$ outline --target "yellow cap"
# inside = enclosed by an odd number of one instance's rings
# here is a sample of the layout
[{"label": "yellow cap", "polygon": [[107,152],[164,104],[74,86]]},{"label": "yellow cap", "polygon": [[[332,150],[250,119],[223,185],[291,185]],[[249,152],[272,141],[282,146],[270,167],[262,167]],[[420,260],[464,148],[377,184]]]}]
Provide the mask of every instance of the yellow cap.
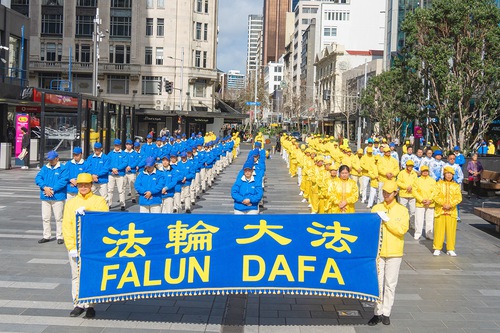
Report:
[{"label": "yellow cap", "polygon": [[364,154],[363,149],[362,150],[361,148],[357,150],[357,154],[363,154],[363,152]]},{"label": "yellow cap", "polygon": [[405,144],[408,144],[406,145],[410,144],[410,142],[408,139],[406,142],[405,140]]},{"label": "yellow cap", "polygon": [[367,153],[373,153],[373,148],[371,147],[367,147],[366,150]]},{"label": "yellow cap", "polygon": [[335,170],[337,170],[337,168],[334,163],[328,167],[329,172],[330,171]]},{"label": "yellow cap", "polygon": [[494,141],[490,139],[490,140],[487,141],[490,143],[492,143]]},{"label": "yellow cap", "polygon": [[387,141],[385,138],[383,139],[382,140],[383,143],[387,143]]},{"label": "yellow cap", "polygon": [[384,154],[386,152],[390,152],[390,148],[388,147],[384,147],[383,150]]},{"label": "yellow cap", "polygon": [[453,167],[450,166],[446,166],[443,171],[443,175],[445,173],[450,173],[454,175],[455,173],[455,172],[453,168]]},{"label": "yellow cap", "polygon": [[420,172],[427,171],[429,171],[429,169],[427,165],[424,165],[420,167]]},{"label": "yellow cap", "polygon": [[414,161],[413,160],[409,160],[406,162],[406,166],[414,166]]},{"label": "yellow cap", "polygon": [[305,150],[306,149],[306,145],[305,144],[301,144],[300,147],[301,150]]},{"label": "yellow cap", "polygon": [[390,193],[397,191],[398,187],[396,183],[397,182],[391,181],[386,181],[383,186],[382,189],[382,190],[387,192]]},{"label": "yellow cap", "polygon": [[347,152],[352,152],[352,150],[348,147],[346,147],[345,150]]},{"label": "yellow cap", "polygon": [[92,175],[88,173],[80,173],[77,177],[77,181],[76,179],[77,184],[84,183],[91,183],[93,182]]}]

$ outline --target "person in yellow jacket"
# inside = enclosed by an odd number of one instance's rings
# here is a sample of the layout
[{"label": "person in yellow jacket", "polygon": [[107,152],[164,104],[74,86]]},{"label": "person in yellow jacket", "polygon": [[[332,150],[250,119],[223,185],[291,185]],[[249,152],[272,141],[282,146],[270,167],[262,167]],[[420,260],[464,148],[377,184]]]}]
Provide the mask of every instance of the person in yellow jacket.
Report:
[{"label": "person in yellow jacket", "polygon": [[383,156],[378,159],[377,166],[378,171],[379,175],[379,202],[383,202],[382,189],[383,185],[385,181],[391,180],[395,181],[398,174],[400,170],[399,166],[398,161],[391,157],[391,151],[389,147],[383,147]]},{"label": "person in yellow jacket", "polygon": [[404,145],[402,147],[402,152],[403,154],[407,154],[407,148],[411,146],[410,141],[408,140],[406,140]]},{"label": "person in yellow jacket", "polygon": [[331,182],[328,191],[329,197],[331,201],[330,208],[331,206],[330,213],[355,213],[355,204],[359,197],[359,190],[357,185],[355,181],[350,178],[350,168],[346,165],[341,165],[338,171],[339,176],[339,180],[335,182]]},{"label": "person in yellow jacket", "polygon": [[488,139],[488,147],[487,154],[490,155],[495,155],[495,146],[493,142],[494,141],[490,139],[489,141]]},{"label": "person in yellow jacket", "polygon": [[398,187],[395,181],[390,180],[385,182],[382,189],[384,200],[383,202],[374,206],[372,212],[377,213],[381,216],[382,222],[382,243],[380,249],[378,264],[378,278],[381,301],[377,302],[375,306],[374,315],[367,324],[373,326],[381,322],[385,325],[390,325],[390,316],[395,297],[395,290],[397,285],[400,267],[402,260],[404,245],[404,235],[408,231],[409,219],[408,210],[396,201],[397,189]]},{"label": "person in yellow jacket", "polygon": [[420,167],[421,176],[414,182],[414,190],[413,190],[416,201],[415,222],[415,228],[414,239],[417,240],[421,237],[423,227],[425,230],[425,237],[428,239],[433,239],[434,227],[434,217],[435,213],[434,208],[435,207],[434,200],[434,194],[436,183],[433,177],[429,175],[429,170],[428,166],[424,165]]},{"label": "person in yellow jacket", "polygon": [[[84,211],[91,211],[108,212],[109,208],[106,201],[103,197],[93,194],[91,189],[93,181],[91,173],[82,173],[78,175],[76,182],[78,189],[78,195],[67,201],[65,205],[62,226],[62,230],[68,254],[72,277],[72,297],[74,302],[76,300],[79,287],[78,253],[76,245],[76,213],[84,213]],[[95,311],[92,304],[85,304],[80,306],[76,306],[70,313],[70,317],[76,317],[86,311],[85,318],[91,318],[95,317]]]},{"label": "person in yellow jacket", "polygon": [[232,151],[233,159],[234,159],[239,155],[240,149],[240,147],[239,149],[241,138],[240,140],[239,132],[235,132],[232,137],[232,139],[234,142],[233,150]]},{"label": "person in yellow jacket", "polygon": [[408,160],[406,163],[406,168],[398,174],[397,179],[397,184],[399,188],[399,200],[400,204],[409,209],[410,219],[410,228],[414,229],[414,221],[416,205],[416,200],[414,194],[414,184],[418,177],[418,174],[413,170],[414,166],[413,160]]},{"label": "person in yellow jacket", "polygon": [[362,174],[361,166],[360,163],[360,159],[363,155],[363,150],[359,149],[356,153],[351,155],[351,169],[350,167],[351,173],[351,179],[353,179],[356,183],[358,187],[359,190],[360,186],[360,178]]},{"label": "person in yellow jacket", "polygon": [[323,163],[324,159],[323,156],[317,156],[315,159],[315,164],[310,175],[311,185],[311,189],[309,195],[309,201],[312,214],[316,214],[319,212],[320,204],[320,192],[324,185],[323,181],[323,177],[321,175],[321,169],[323,169]]},{"label": "person in yellow jacket", "polygon": [[[374,203],[376,203],[376,198],[378,194],[379,180],[378,169],[377,162],[378,164],[378,159],[373,154],[371,162],[374,162],[370,165],[368,173],[369,181],[370,192],[367,207],[369,209],[373,207]],[[367,151],[367,155],[372,155],[371,150],[374,148],[368,147]]]},{"label": "person in yellow jacket", "polygon": [[452,166],[446,166],[443,171],[444,176],[444,180],[440,180],[437,184],[434,194],[434,200],[436,205],[435,210],[434,236],[433,247],[434,251],[433,256],[440,256],[446,234],[446,244],[447,254],[454,257],[457,256],[455,249],[456,237],[457,219],[458,215],[457,210],[457,206],[462,200],[462,195],[460,185],[453,180],[453,177],[455,172]]}]

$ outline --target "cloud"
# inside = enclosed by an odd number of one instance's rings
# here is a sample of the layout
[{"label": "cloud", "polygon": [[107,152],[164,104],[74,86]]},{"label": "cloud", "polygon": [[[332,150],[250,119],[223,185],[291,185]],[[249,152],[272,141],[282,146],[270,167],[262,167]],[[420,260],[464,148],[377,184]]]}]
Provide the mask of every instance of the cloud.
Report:
[{"label": "cloud", "polygon": [[247,38],[248,34],[248,15],[253,14],[258,14],[262,15],[263,7],[263,2],[256,0],[219,0],[219,40],[217,54],[217,65],[219,69],[225,72],[235,69],[245,73],[246,69]]}]

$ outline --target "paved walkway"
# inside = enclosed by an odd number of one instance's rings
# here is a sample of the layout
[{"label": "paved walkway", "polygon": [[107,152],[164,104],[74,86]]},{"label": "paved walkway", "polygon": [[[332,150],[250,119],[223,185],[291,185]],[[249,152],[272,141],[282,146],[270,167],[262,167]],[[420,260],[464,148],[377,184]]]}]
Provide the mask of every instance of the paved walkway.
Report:
[{"label": "paved walkway", "polygon": [[[350,299],[272,295],[244,295],[166,298],[101,304],[97,305],[97,317],[93,320],[68,317],[72,305],[70,299],[70,272],[65,248],[53,242],[41,245],[36,242],[41,236],[40,203],[38,199],[38,190],[32,182],[37,171],[15,169],[0,172],[0,332],[256,332],[285,333],[306,332],[472,332],[477,333],[500,332],[500,240],[489,224],[469,213],[474,202],[464,201],[462,219],[457,232],[457,258],[445,256],[432,257],[430,241],[414,241],[409,233],[406,238],[405,253],[390,326],[367,327],[366,323],[373,314],[373,304]],[[295,178],[290,178],[279,155],[274,155],[267,162],[267,180],[264,214],[286,213],[305,214],[309,212],[305,203],[301,203]],[[242,157],[222,173],[214,185],[194,207],[193,213],[232,213],[231,186],[246,157],[249,146],[244,145]],[[138,211],[138,206],[128,203],[128,211]],[[357,211],[367,211],[360,206]]]}]

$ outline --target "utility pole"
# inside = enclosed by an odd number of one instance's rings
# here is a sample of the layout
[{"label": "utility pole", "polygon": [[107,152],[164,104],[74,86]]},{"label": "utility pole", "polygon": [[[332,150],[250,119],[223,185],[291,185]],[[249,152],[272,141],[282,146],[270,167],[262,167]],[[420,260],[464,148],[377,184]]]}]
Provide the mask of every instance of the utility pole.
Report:
[{"label": "utility pole", "polygon": [[[256,129],[257,127],[257,83],[258,71],[258,67],[257,65],[255,70],[254,87],[254,118]],[[253,128],[251,127],[250,127],[251,129]]]},{"label": "utility pole", "polygon": [[[358,124],[357,143],[357,149],[360,149],[361,147],[361,140],[362,122],[361,114],[360,101],[360,96],[358,92]],[[364,85],[363,89],[366,90],[367,84],[367,59],[365,58],[364,78]]]},{"label": "utility pole", "polygon": [[93,44],[94,51],[93,54],[93,63],[92,86],[92,95],[97,98],[98,92],[98,77],[99,47],[99,43],[101,40],[101,34],[99,28],[101,21],[99,17],[99,7],[96,10],[96,15],[94,21]]}]

